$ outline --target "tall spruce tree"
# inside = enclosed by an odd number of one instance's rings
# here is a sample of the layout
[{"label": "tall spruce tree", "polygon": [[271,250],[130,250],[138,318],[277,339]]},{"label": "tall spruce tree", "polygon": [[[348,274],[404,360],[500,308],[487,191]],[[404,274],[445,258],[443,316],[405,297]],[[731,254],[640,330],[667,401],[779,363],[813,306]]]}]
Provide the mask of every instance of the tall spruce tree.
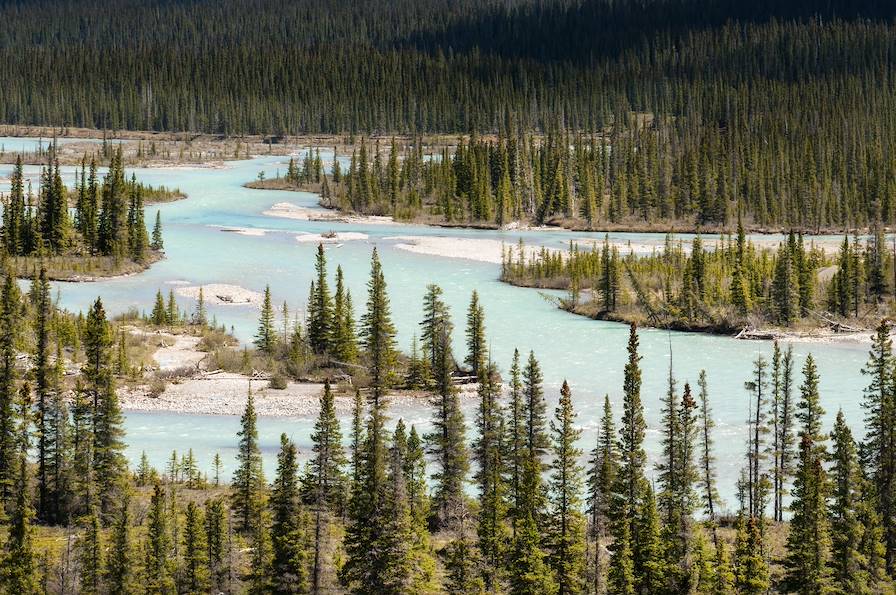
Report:
[{"label": "tall spruce tree", "polygon": [[505,466],[505,429],[503,412],[499,399],[499,392],[495,381],[498,371],[490,364],[488,371],[481,375],[478,389],[479,403],[476,421],[478,437],[473,446],[473,452],[477,467],[475,479],[478,490],[480,509],[477,528],[478,546],[483,561],[482,577],[484,590],[494,592],[499,588],[508,537],[506,524],[507,508],[507,488],[504,474]]},{"label": "tall spruce tree", "polygon": [[375,247],[372,254],[370,278],[368,282],[368,292],[367,309],[361,320],[361,336],[371,382],[371,399],[374,407],[378,407],[383,399],[387,390],[392,386],[395,376],[396,357],[395,336],[396,332],[391,316],[385,278],[376,248]]},{"label": "tall spruce tree", "polygon": [[824,411],[821,406],[818,388],[818,372],[811,354],[807,357],[803,370],[804,381],[801,387],[801,396],[796,416],[801,425],[800,435],[799,457],[794,484],[792,509],[793,513],[788,537],[787,582],[791,589],[804,593],[825,593],[831,590],[830,566],[831,540],[827,503],[829,491],[828,480],[824,465],[827,459],[826,439],[821,426]]},{"label": "tall spruce tree", "polygon": [[318,246],[315,261],[316,277],[311,291],[310,302],[308,306],[308,340],[313,350],[319,354],[329,352],[331,347],[331,340],[335,323],[333,316],[333,304],[329,289],[327,278],[326,257],[322,242]]},{"label": "tall spruce tree", "polygon": [[478,293],[475,289],[472,293],[467,315],[466,339],[467,345],[467,354],[464,361],[466,365],[470,367],[473,376],[478,377],[485,368],[486,360],[485,330],[484,319],[484,310],[479,300]]},{"label": "tall spruce tree", "polygon": [[255,346],[263,353],[269,356],[273,355],[276,345],[276,327],[274,317],[274,310],[271,295],[270,286],[266,286],[263,297],[258,328],[254,341]]},{"label": "tall spruce tree", "polygon": [[97,491],[97,498],[101,513],[109,514],[117,504],[126,470],[126,461],[124,455],[124,439],[123,419],[115,387],[111,356],[113,337],[102,302],[97,298],[87,315],[83,344],[85,355],[85,362],[82,369],[86,389],[92,405],[92,459]]},{"label": "tall spruce tree", "polygon": [[572,397],[568,383],[564,380],[560,398],[551,427],[553,461],[551,467],[550,495],[551,509],[549,526],[550,562],[554,572],[558,595],[576,594],[584,591],[585,553],[585,521],[581,511],[581,494],[583,486],[583,469],[579,462],[583,451],[575,446],[582,432],[574,426],[576,415],[573,408]]},{"label": "tall spruce tree", "polygon": [[297,448],[283,433],[280,439],[280,450],[278,454],[278,467],[271,493],[270,503],[272,511],[271,540],[273,554],[270,569],[271,592],[279,594],[308,592],[309,584],[308,568],[310,555],[306,547],[308,540],[306,535],[307,523],[306,515],[300,504],[300,494],[298,478]]},{"label": "tall spruce tree", "polygon": [[314,593],[321,590],[321,579],[324,568],[324,551],[327,526],[327,520],[331,514],[340,514],[343,507],[346,491],[344,468],[347,462],[342,445],[341,431],[334,404],[334,399],[331,389],[329,379],[326,379],[320,402],[320,410],[311,439],[313,456],[310,463],[308,482],[312,490],[312,500],[314,508],[314,544],[313,565],[311,581]]},{"label": "tall spruce tree", "polygon": [[237,521],[237,527],[241,530],[247,532],[254,530],[254,526],[261,514],[264,504],[264,480],[261,453],[258,440],[257,418],[254,406],[254,398],[250,388],[248,393],[246,405],[240,421],[241,428],[238,433],[239,441],[237,456],[237,465],[232,482],[232,502],[231,506]]},{"label": "tall spruce tree", "polygon": [[463,492],[469,467],[469,459],[465,439],[465,426],[463,414],[460,407],[459,396],[453,381],[454,358],[451,347],[451,323],[446,312],[445,317],[436,330],[435,344],[436,364],[433,370],[436,386],[436,392],[433,396],[432,403],[434,410],[433,431],[424,437],[428,444],[428,449],[434,460],[435,470],[432,477],[434,486],[433,502],[436,525],[445,527],[454,510],[459,507],[464,496]]}]

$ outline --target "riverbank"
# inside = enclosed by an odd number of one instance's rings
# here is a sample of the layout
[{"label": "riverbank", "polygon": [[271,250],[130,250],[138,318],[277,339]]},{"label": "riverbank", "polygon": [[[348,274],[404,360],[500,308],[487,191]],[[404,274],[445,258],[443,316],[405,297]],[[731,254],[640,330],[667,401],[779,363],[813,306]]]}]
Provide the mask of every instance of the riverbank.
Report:
[{"label": "riverbank", "polygon": [[[547,299],[555,303],[557,307],[571,314],[595,320],[628,324],[635,323],[640,327],[691,333],[697,333],[730,337],[736,340],[751,341],[773,341],[814,344],[871,345],[874,329],[857,324],[852,325],[826,319],[813,322],[807,317],[791,328],[765,324],[757,320],[745,320],[741,317],[721,313],[708,322],[692,321],[668,317],[651,320],[643,312],[630,310],[609,312],[600,308],[590,297],[590,291],[583,291],[579,302],[573,303],[567,298],[542,294]],[[523,285],[511,283],[516,286],[537,289]],[[891,327],[891,335],[896,330]]]},{"label": "riverbank", "polygon": [[46,268],[48,279],[52,281],[79,283],[127,277],[141,273],[164,258],[164,252],[149,250],[145,259],[139,262],[128,258],[117,258],[109,256],[89,256],[67,255],[38,257],[34,256],[10,257],[8,260],[17,278],[33,278],[39,271],[42,263]]},{"label": "riverbank", "polygon": [[[269,374],[261,373],[245,374],[220,370],[208,370],[209,354],[203,350],[203,338],[197,335],[173,333],[159,330],[151,331],[134,327],[126,327],[126,331],[141,338],[142,342],[157,345],[151,356],[156,365],[153,370],[148,370],[140,380],[128,382],[118,391],[122,409],[128,411],[238,416],[243,413],[250,389],[253,396],[256,413],[261,416],[278,417],[308,417],[318,414],[324,384],[320,382],[302,382],[288,381],[283,388],[272,388]],[[353,393],[351,387],[334,384],[334,403],[337,414],[346,415],[352,411]],[[392,404],[407,405],[421,402],[426,396],[419,391],[394,391],[387,397]],[[476,391],[471,385],[461,387],[461,398],[472,398]]]}]

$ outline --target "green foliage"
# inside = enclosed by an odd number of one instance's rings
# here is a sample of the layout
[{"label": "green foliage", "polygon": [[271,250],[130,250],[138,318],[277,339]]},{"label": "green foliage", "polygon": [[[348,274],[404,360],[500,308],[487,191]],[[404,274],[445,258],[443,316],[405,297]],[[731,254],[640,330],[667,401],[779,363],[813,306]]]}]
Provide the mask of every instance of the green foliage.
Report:
[{"label": "green foliage", "polygon": [[272,355],[274,351],[277,341],[274,317],[274,311],[271,296],[270,287],[266,286],[264,294],[258,328],[254,342],[256,347],[265,354]]},{"label": "green foliage", "polygon": [[257,418],[254,406],[254,398],[250,389],[245,409],[240,420],[239,443],[237,455],[237,467],[232,480],[232,509],[236,518],[238,528],[246,532],[254,530],[264,505],[264,492],[265,482],[262,467],[262,459],[258,441]]}]

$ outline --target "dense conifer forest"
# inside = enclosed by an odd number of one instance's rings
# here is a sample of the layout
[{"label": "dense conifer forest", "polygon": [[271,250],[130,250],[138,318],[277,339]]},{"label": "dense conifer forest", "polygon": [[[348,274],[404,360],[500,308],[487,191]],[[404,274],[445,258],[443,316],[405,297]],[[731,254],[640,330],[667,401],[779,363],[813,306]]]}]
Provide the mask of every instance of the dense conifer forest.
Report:
[{"label": "dense conifer forest", "polygon": [[448,192],[428,197],[420,188],[408,193],[406,203],[352,204],[353,209],[419,211],[414,201],[437,205],[436,218],[498,224],[522,218],[539,224],[555,218],[573,219],[576,226],[612,223],[632,226],[731,227],[739,211],[750,228],[848,229],[896,220],[894,150],[894,9],[880,2],[740,3],[726,0],[493,2],[299,2],[120,2],[112,12],[100,3],[49,1],[34,3],[4,3],[0,17],[8,25],[0,36],[0,122],[112,129],[209,132],[230,136],[258,132],[274,143],[287,134],[328,132],[349,135],[451,133],[501,134],[491,146],[470,142],[460,155],[468,172],[455,172],[454,205],[446,204]]},{"label": "dense conifer forest", "polygon": [[[487,316],[474,291],[466,314],[464,354],[453,352],[454,321],[437,285],[430,285],[423,301],[419,337],[406,355],[396,345],[386,278],[375,250],[361,316],[355,317],[340,268],[332,279],[322,247],[318,252],[306,323],[280,327],[269,291],[265,294],[253,354],[294,375],[290,363],[311,363],[318,372],[346,370],[356,382],[350,423],[341,422],[334,409],[336,386],[325,380],[307,465],[299,465],[296,444],[282,436],[275,469],[264,469],[251,391],[239,425],[236,469],[231,479],[220,476],[221,458],[198,462],[192,452],[173,453],[165,469],[155,469],[145,457],[129,469],[117,387],[135,368],[114,337],[139,316],[109,321],[99,298],[85,315],[74,316],[54,308],[44,269],[24,295],[8,271],[0,295],[0,428],[0,511],[0,590],[5,593],[501,593],[524,594],[595,593],[891,593],[896,544],[894,509],[894,354],[886,321],[876,331],[866,366],[865,430],[855,436],[841,412],[832,427],[822,423],[818,370],[810,354],[798,371],[791,350],[775,344],[771,362],[760,356],[743,374],[751,408],[736,502],[721,502],[717,492],[711,371],[681,385],[670,367],[665,395],[643,395],[638,330],[630,327],[620,410],[614,411],[607,396],[595,443],[583,444],[570,388],[564,381],[558,397],[546,395],[537,355],[514,352],[511,369],[499,373],[488,354]],[[389,394],[409,388],[432,400],[432,432],[424,433],[389,414]],[[202,299],[190,316],[158,297],[159,305],[141,323],[157,328],[188,325],[203,333],[218,333],[206,318]],[[472,419],[466,419],[457,383],[472,375],[477,402]],[[661,431],[662,449],[655,463],[647,463],[644,442],[647,429]],[[643,411],[657,399],[662,412],[660,426],[648,429]],[[74,378],[61,372],[72,365],[79,371]]]}]

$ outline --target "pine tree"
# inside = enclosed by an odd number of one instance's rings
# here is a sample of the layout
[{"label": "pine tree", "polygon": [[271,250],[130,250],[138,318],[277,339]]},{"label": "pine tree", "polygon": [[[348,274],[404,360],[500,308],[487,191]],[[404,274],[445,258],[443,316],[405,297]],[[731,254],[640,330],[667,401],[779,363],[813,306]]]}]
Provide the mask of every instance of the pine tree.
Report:
[{"label": "pine tree", "polygon": [[864,443],[864,448],[867,452],[867,472],[872,479],[877,494],[878,510],[884,530],[884,539],[888,572],[892,574],[896,561],[896,397],[892,388],[894,381],[892,343],[886,321],[882,321],[873,336],[869,359],[862,372],[871,378],[864,392],[865,425],[867,434]]},{"label": "pine tree", "polygon": [[144,553],[144,562],[143,585],[146,593],[160,595],[175,592],[175,587],[173,576],[173,562],[171,558],[172,540],[168,524],[168,515],[165,509],[165,495],[160,485],[156,484],[153,489],[147,520],[147,530]]},{"label": "pine tree", "polygon": [[158,290],[155,297],[154,306],[150,316],[151,323],[157,326],[162,326],[168,324],[167,310],[165,304],[164,298],[160,290]]},{"label": "pine tree", "polygon": [[539,477],[540,467],[532,456],[528,456],[524,458],[520,487],[519,503],[515,513],[515,532],[508,570],[509,593],[516,595],[535,593],[550,595],[556,592],[556,585],[547,562],[547,555],[541,546],[541,533],[536,515],[538,511],[538,503],[541,499],[539,492],[541,488]]},{"label": "pine tree", "polygon": [[271,539],[273,553],[271,567],[272,593],[303,593],[308,591],[308,571],[309,553],[306,548],[306,525],[304,512],[301,508],[298,478],[297,448],[283,433],[280,440],[281,447],[278,456],[278,466],[270,501],[272,512]]},{"label": "pine tree", "polygon": [[770,585],[769,570],[763,554],[763,545],[759,521],[756,517],[750,517],[748,521],[741,513],[737,521],[737,530],[735,560],[736,575],[735,584],[738,593],[745,595],[760,595],[767,592]]},{"label": "pine tree", "polygon": [[254,341],[255,346],[263,353],[267,355],[273,355],[276,344],[276,329],[274,317],[274,313],[271,296],[270,286],[266,286],[263,299],[258,329]]},{"label": "pine tree", "polygon": [[483,559],[482,577],[484,589],[489,592],[496,591],[500,583],[500,575],[503,568],[508,534],[505,522],[507,513],[506,498],[506,484],[503,472],[505,467],[504,421],[502,408],[498,400],[499,394],[495,381],[497,370],[491,365],[481,377],[478,389],[480,403],[476,420],[479,436],[473,446],[474,457],[478,467],[474,478],[478,489],[480,508],[477,531],[478,547]]},{"label": "pine tree", "polygon": [[597,437],[597,443],[591,454],[587,476],[589,524],[588,528],[589,546],[592,552],[590,573],[592,589],[596,594],[606,591],[606,561],[603,555],[603,542],[607,539],[613,492],[618,466],[616,447],[616,431],[609,396],[605,394],[603,410]]},{"label": "pine tree", "polygon": [[801,396],[796,417],[801,424],[799,458],[794,484],[792,509],[793,513],[788,539],[787,584],[802,593],[825,593],[831,590],[829,567],[831,540],[827,509],[828,481],[824,466],[828,454],[824,445],[826,439],[821,430],[821,422],[824,412],[820,405],[820,397],[818,391],[818,373],[811,353],[807,358],[803,369],[804,381],[801,387]]},{"label": "pine tree", "polygon": [[222,498],[213,498],[206,501],[205,506],[205,529],[209,573],[211,588],[221,590],[229,574],[230,570],[228,544],[229,528],[229,516]]},{"label": "pine tree", "polygon": [[396,360],[395,329],[391,319],[389,300],[386,289],[386,284],[376,247],[374,248],[371,261],[371,271],[368,286],[368,294],[367,309],[361,320],[361,336],[367,362],[372,394],[372,402],[375,408],[379,406],[386,392],[391,386],[394,380]]},{"label": "pine tree", "polygon": [[92,462],[96,480],[97,496],[101,514],[109,514],[118,500],[126,470],[123,439],[124,435],[123,420],[115,387],[111,359],[112,334],[101,300],[97,298],[87,316],[84,338],[85,363],[82,370],[89,398],[92,402],[93,425],[92,430]]},{"label": "pine tree", "polygon": [[485,367],[485,343],[484,310],[479,301],[478,293],[475,289],[472,293],[467,315],[467,326],[466,330],[467,348],[468,353],[464,361],[470,368],[473,376],[478,377],[480,373]]},{"label": "pine tree", "polygon": [[324,386],[324,391],[320,401],[320,411],[312,437],[312,450],[314,454],[310,464],[308,483],[313,491],[312,499],[314,506],[314,550],[312,584],[314,592],[319,592],[323,567],[323,551],[328,510],[337,513],[342,510],[345,494],[345,477],[343,469],[347,463],[342,444],[341,432],[338,419],[336,415],[333,396],[328,378]]},{"label": "pine tree", "polygon": [[164,250],[164,243],[162,233],[162,229],[160,211],[157,210],[156,216],[151,238],[150,248],[156,251],[160,251]]},{"label": "pine tree", "polygon": [[574,428],[575,415],[573,408],[571,390],[564,380],[558,405],[551,426],[553,458],[550,487],[552,511],[549,530],[551,547],[550,563],[554,571],[558,595],[578,593],[584,591],[585,539],[585,523],[581,513],[582,467],[578,462],[583,452],[574,445],[581,436],[581,430]]},{"label": "pine tree", "polygon": [[240,530],[248,532],[254,529],[253,523],[259,518],[264,502],[264,482],[261,454],[258,442],[257,419],[254,407],[254,399],[250,388],[245,409],[240,421],[241,428],[238,433],[239,441],[237,457],[237,468],[232,479],[232,508],[237,520],[237,525]]},{"label": "pine tree", "polygon": [[333,304],[329,289],[327,279],[326,258],[322,242],[318,246],[315,264],[316,278],[311,291],[311,301],[308,308],[308,337],[310,345],[315,352],[320,354],[329,352],[331,348],[331,338],[333,334],[333,329],[336,323],[333,318]]},{"label": "pine tree", "polygon": [[179,592],[198,595],[208,592],[209,582],[208,556],[203,512],[196,503],[191,501],[187,504],[184,527],[182,568],[179,574],[180,581]]},{"label": "pine tree", "polygon": [[0,350],[0,505],[0,509],[6,507],[12,502],[14,484],[18,473],[17,454],[15,440],[15,416],[14,405],[16,397],[18,373],[16,368],[17,342],[20,335],[19,314],[19,289],[11,272],[7,269],[0,301]]},{"label": "pine tree", "polygon": [[436,392],[431,402],[434,408],[433,431],[425,437],[428,444],[428,451],[434,457],[435,471],[433,475],[434,492],[433,501],[437,526],[445,527],[452,510],[456,509],[463,498],[463,488],[469,468],[469,457],[466,446],[464,417],[460,407],[459,397],[451,375],[454,360],[451,349],[451,323],[446,312],[444,320],[437,330],[435,341],[436,364],[433,370],[436,386]]},{"label": "pine tree", "polygon": [[106,562],[104,579],[110,593],[126,593],[133,590],[134,567],[135,563],[132,550],[131,535],[130,497],[128,491],[124,491],[119,507],[112,524],[112,531],[108,556]]},{"label": "pine tree", "polygon": [[358,350],[351,296],[350,292],[344,287],[344,282],[342,268],[338,265],[336,275],[336,286],[334,300],[332,334],[330,341],[334,357],[340,362],[351,363],[355,361]]},{"label": "pine tree", "polygon": [[102,586],[102,570],[103,562],[102,557],[103,549],[100,519],[94,510],[86,520],[83,534],[80,540],[79,562],[81,567],[80,576],[80,584],[81,592],[89,594],[100,594]]},{"label": "pine tree", "polygon": [[628,544],[631,548],[631,562],[634,575],[640,583],[643,571],[645,543],[641,542],[639,533],[640,516],[644,495],[647,489],[644,471],[646,456],[643,446],[646,427],[640,393],[641,387],[641,372],[639,362],[637,329],[633,323],[630,328],[628,347],[628,360],[624,368],[623,411],[618,448],[619,456],[619,465],[616,486],[614,490],[613,515],[615,520],[613,527],[613,536],[618,540],[613,547],[614,557],[620,555],[619,561],[612,561],[611,574],[616,577],[610,584],[628,589],[628,585],[620,582],[627,574],[627,569],[621,575],[619,565],[627,568],[629,562],[619,551],[619,546]]}]

